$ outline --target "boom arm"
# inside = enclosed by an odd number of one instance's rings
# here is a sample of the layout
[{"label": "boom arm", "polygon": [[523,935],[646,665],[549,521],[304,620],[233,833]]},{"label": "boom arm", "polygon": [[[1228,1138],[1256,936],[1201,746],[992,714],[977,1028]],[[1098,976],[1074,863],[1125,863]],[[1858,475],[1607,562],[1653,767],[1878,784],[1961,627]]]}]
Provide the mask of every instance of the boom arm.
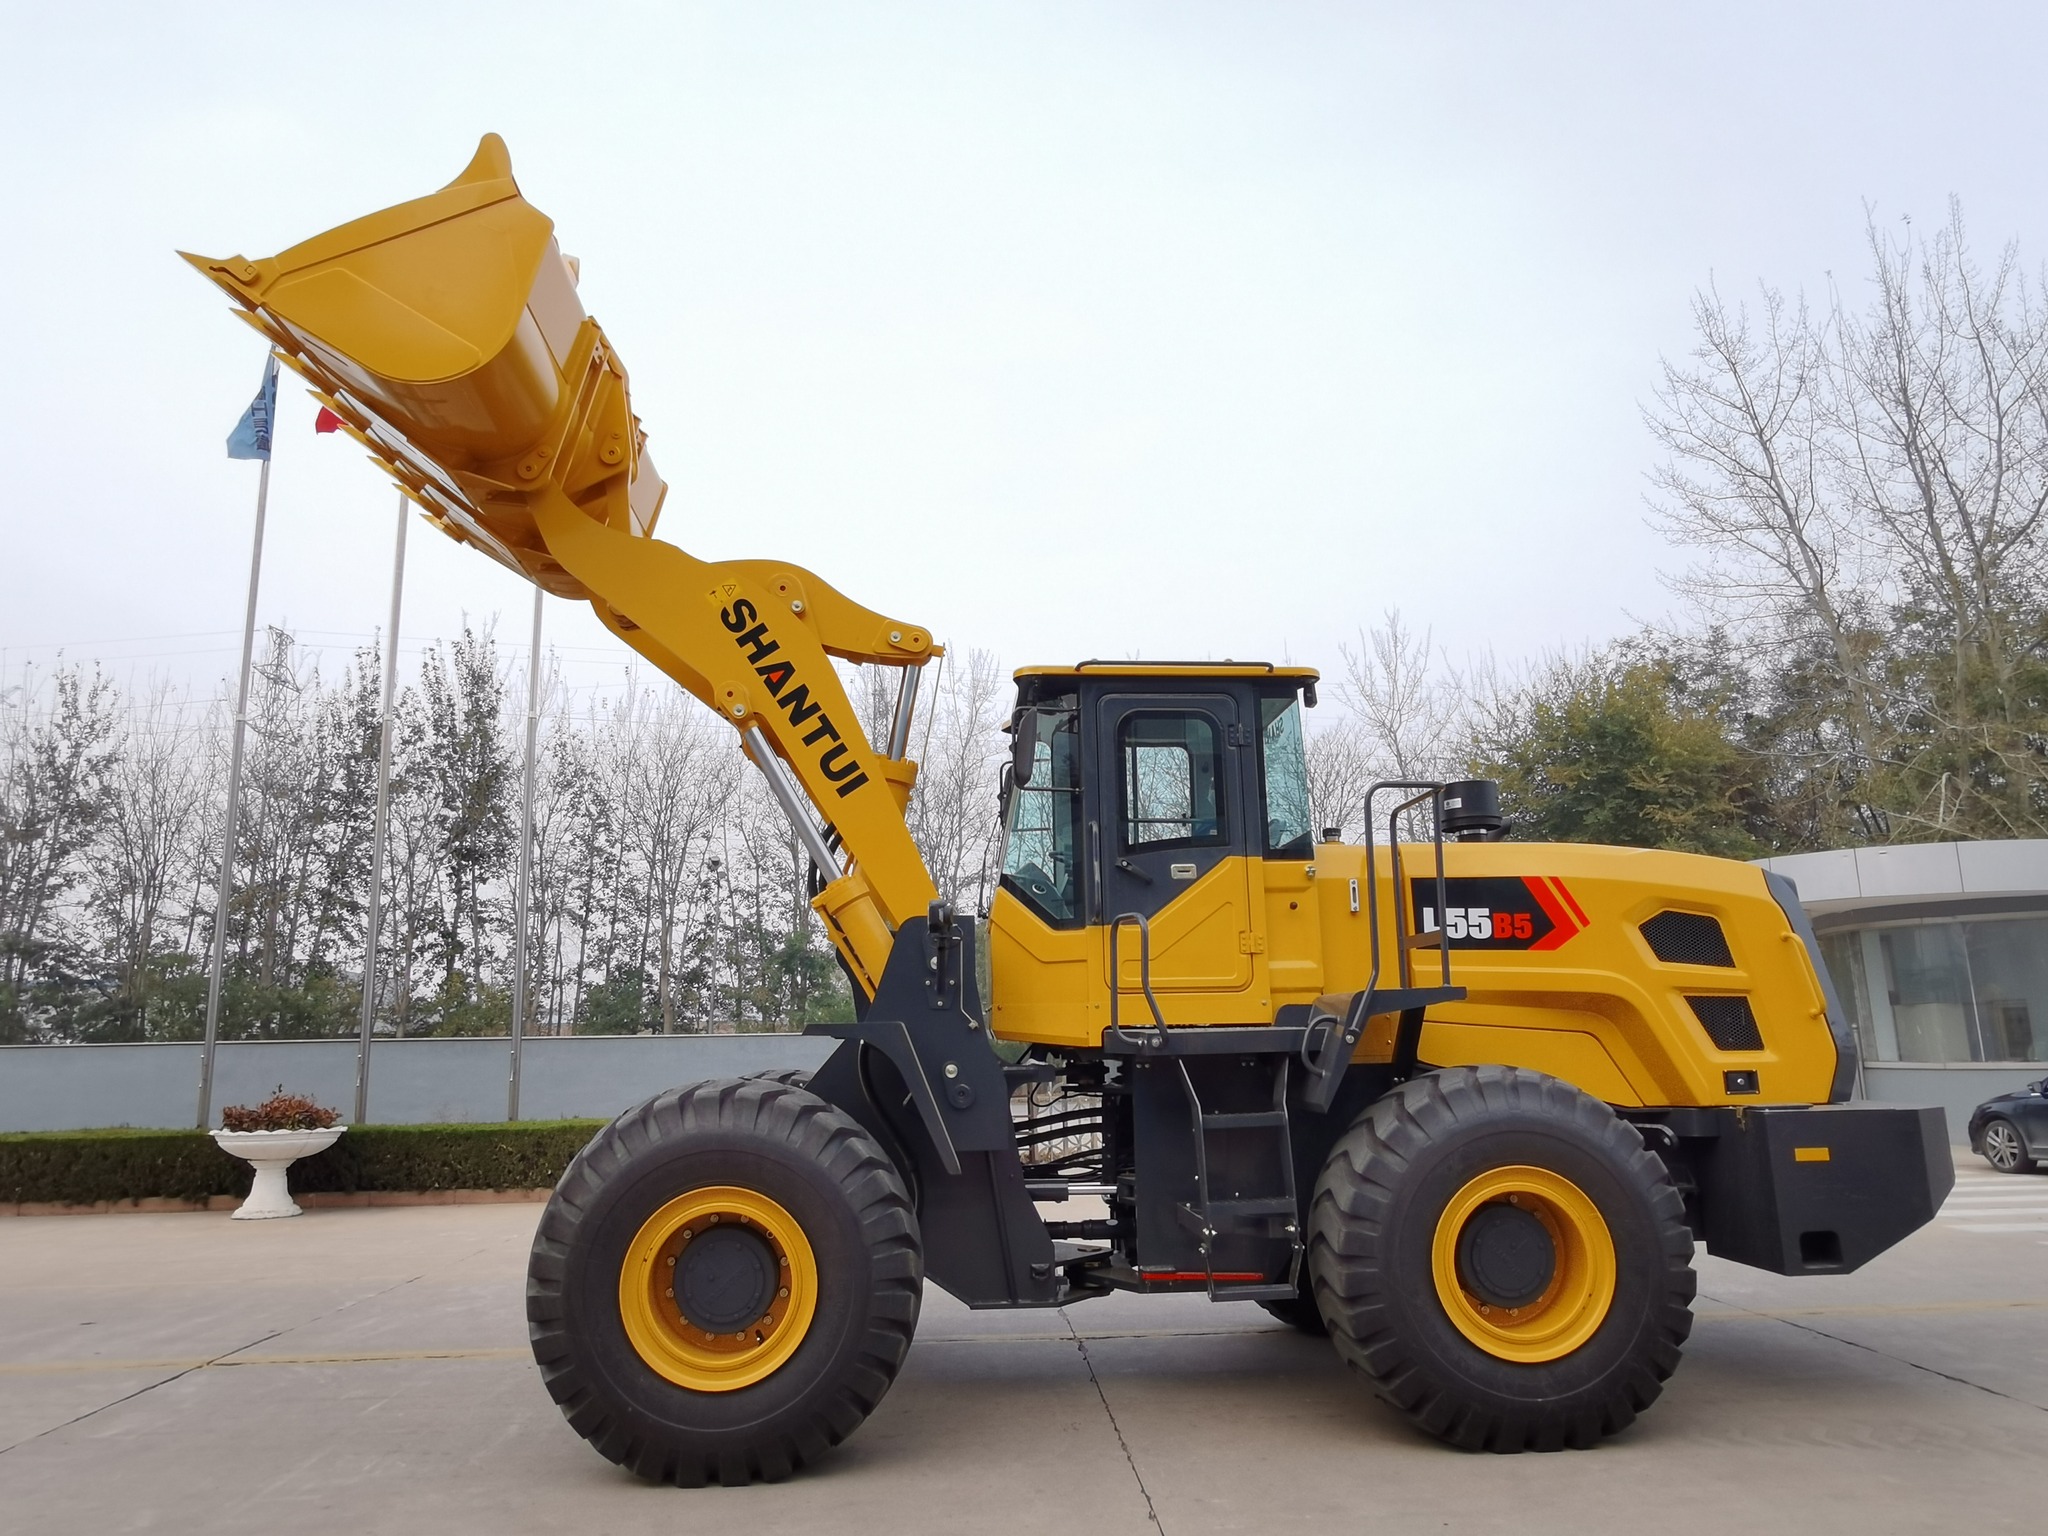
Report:
[{"label": "boom arm", "polygon": [[[872,997],[898,925],[926,911],[937,893],[904,817],[917,766],[907,758],[908,722],[920,669],[939,652],[924,628],[876,614],[801,567],[765,560],[706,562],[651,536],[666,489],[648,456],[621,362],[576,295],[576,264],[561,254],[549,220],[520,196],[502,140],[487,134],[466,171],[441,192],[357,219],[263,261],[184,257],[221,288],[436,526],[560,596],[588,601],[608,628],[735,727],[829,882],[814,902],[858,982]],[[867,740],[829,657],[904,668],[896,725],[882,750]],[[797,794],[809,800],[852,858],[844,870]]]}]

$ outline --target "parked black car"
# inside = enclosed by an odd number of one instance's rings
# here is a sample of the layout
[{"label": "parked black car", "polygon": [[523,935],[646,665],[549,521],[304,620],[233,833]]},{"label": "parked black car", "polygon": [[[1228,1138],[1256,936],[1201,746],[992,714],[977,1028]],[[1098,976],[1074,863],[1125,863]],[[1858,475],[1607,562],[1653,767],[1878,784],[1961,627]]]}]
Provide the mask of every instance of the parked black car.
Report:
[{"label": "parked black car", "polygon": [[1972,1150],[1983,1156],[1994,1168],[2005,1173],[2034,1172],[2039,1161],[2048,1160],[2048,1078],[1990,1099],[1976,1108],[1969,1122],[1969,1142]]}]

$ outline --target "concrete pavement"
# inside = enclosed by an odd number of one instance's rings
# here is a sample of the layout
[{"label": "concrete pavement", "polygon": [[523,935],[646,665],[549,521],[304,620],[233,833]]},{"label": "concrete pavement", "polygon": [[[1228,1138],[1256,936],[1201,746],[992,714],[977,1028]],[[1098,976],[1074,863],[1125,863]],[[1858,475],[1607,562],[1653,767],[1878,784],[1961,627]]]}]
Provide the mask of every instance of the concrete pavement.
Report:
[{"label": "concrete pavement", "polygon": [[520,1291],[535,1205],[319,1211],[289,1222],[235,1223],[210,1213],[0,1220],[0,1530],[42,1533],[145,1531],[625,1532],[711,1529],[776,1532],[1018,1532],[1081,1523],[1100,1533],[1274,1531],[1668,1532],[2034,1529],[2048,1458],[2048,1179],[1997,1178],[1971,1159],[1946,1217],[1856,1276],[1789,1281],[1701,1258],[1701,1302],[1688,1358],[1659,1404],[1628,1433],[1593,1452],[1498,1457],[1457,1454],[1417,1437],[1347,1374],[1324,1344],[1276,1326],[1256,1309],[1187,1298],[1107,1298],[1055,1313],[973,1314],[934,1291],[904,1373],[875,1416],[828,1462],[784,1485],[687,1492],[641,1484],[588,1451],[546,1398],[525,1347]]}]

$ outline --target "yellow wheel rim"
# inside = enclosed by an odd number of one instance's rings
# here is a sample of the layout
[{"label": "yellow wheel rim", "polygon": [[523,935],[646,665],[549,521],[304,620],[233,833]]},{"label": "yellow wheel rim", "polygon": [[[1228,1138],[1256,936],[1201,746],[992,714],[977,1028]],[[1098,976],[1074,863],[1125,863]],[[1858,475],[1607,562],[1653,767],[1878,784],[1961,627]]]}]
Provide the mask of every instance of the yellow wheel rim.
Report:
[{"label": "yellow wheel rim", "polygon": [[[1473,1178],[1456,1193],[1440,1216],[1433,1245],[1433,1274],[1438,1297],[1454,1326],[1474,1345],[1498,1358],[1519,1363],[1539,1363],[1564,1357],[1590,1339],[1607,1316],[1614,1298],[1617,1266],[1612,1238],[1597,1206],[1572,1181],[1543,1168],[1519,1165],[1496,1168]],[[1460,1269],[1460,1241],[1470,1223],[1488,1206],[1505,1204],[1532,1214],[1550,1236],[1555,1264],[1546,1289],[1519,1306],[1505,1306],[1474,1293]]]},{"label": "yellow wheel rim", "polygon": [[[697,1392],[734,1391],[761,1381],[785,1364],[804,1339],[814,1316],[818,1297],[818,1270],[812,1250],[798,1222],[777,1202],[755,1191],[732,1186],[706,1186],[673,1199],[647,1218],[627,1248],[619,1279],[620,1313],[628,1339],[644,1364],[670,1382]],[[735,1224],[763,1242],[776,1263],[774,1294],[757,1315],[732,1328],[713,1332],[690,1321],[676,1295],[676,1281],[691,1244],[725,1224]]]}]

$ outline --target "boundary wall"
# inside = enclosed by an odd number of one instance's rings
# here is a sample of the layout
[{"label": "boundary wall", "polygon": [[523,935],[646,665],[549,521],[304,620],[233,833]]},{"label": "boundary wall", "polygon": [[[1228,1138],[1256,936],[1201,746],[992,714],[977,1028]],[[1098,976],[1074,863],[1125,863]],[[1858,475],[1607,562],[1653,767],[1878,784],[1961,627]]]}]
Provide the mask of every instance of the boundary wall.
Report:
[{"label": "boundary wall", "polygon": [[[817,1068],[837,1043],[834,1039],[793,1034],[528,1037],[522,1044],[520,1119],[608,1118],[668,1087],[692,1081],[772,1070]],[[123,1044],[0,1046],[0,1133],[125,1127],[175,1130],[195,1125],[202,1046],[197,1042]],[[370,1048],[368,1112],[370,1123],[484,1123],[508,1119],[509,1040],[503,1037],[444,1038],[376,1039]],[[350,1116],[355,1099],[356,1039],[221,1042],[216,1049],[213,1125],[222,1106],[257,1103],[281,1085]]]}]

